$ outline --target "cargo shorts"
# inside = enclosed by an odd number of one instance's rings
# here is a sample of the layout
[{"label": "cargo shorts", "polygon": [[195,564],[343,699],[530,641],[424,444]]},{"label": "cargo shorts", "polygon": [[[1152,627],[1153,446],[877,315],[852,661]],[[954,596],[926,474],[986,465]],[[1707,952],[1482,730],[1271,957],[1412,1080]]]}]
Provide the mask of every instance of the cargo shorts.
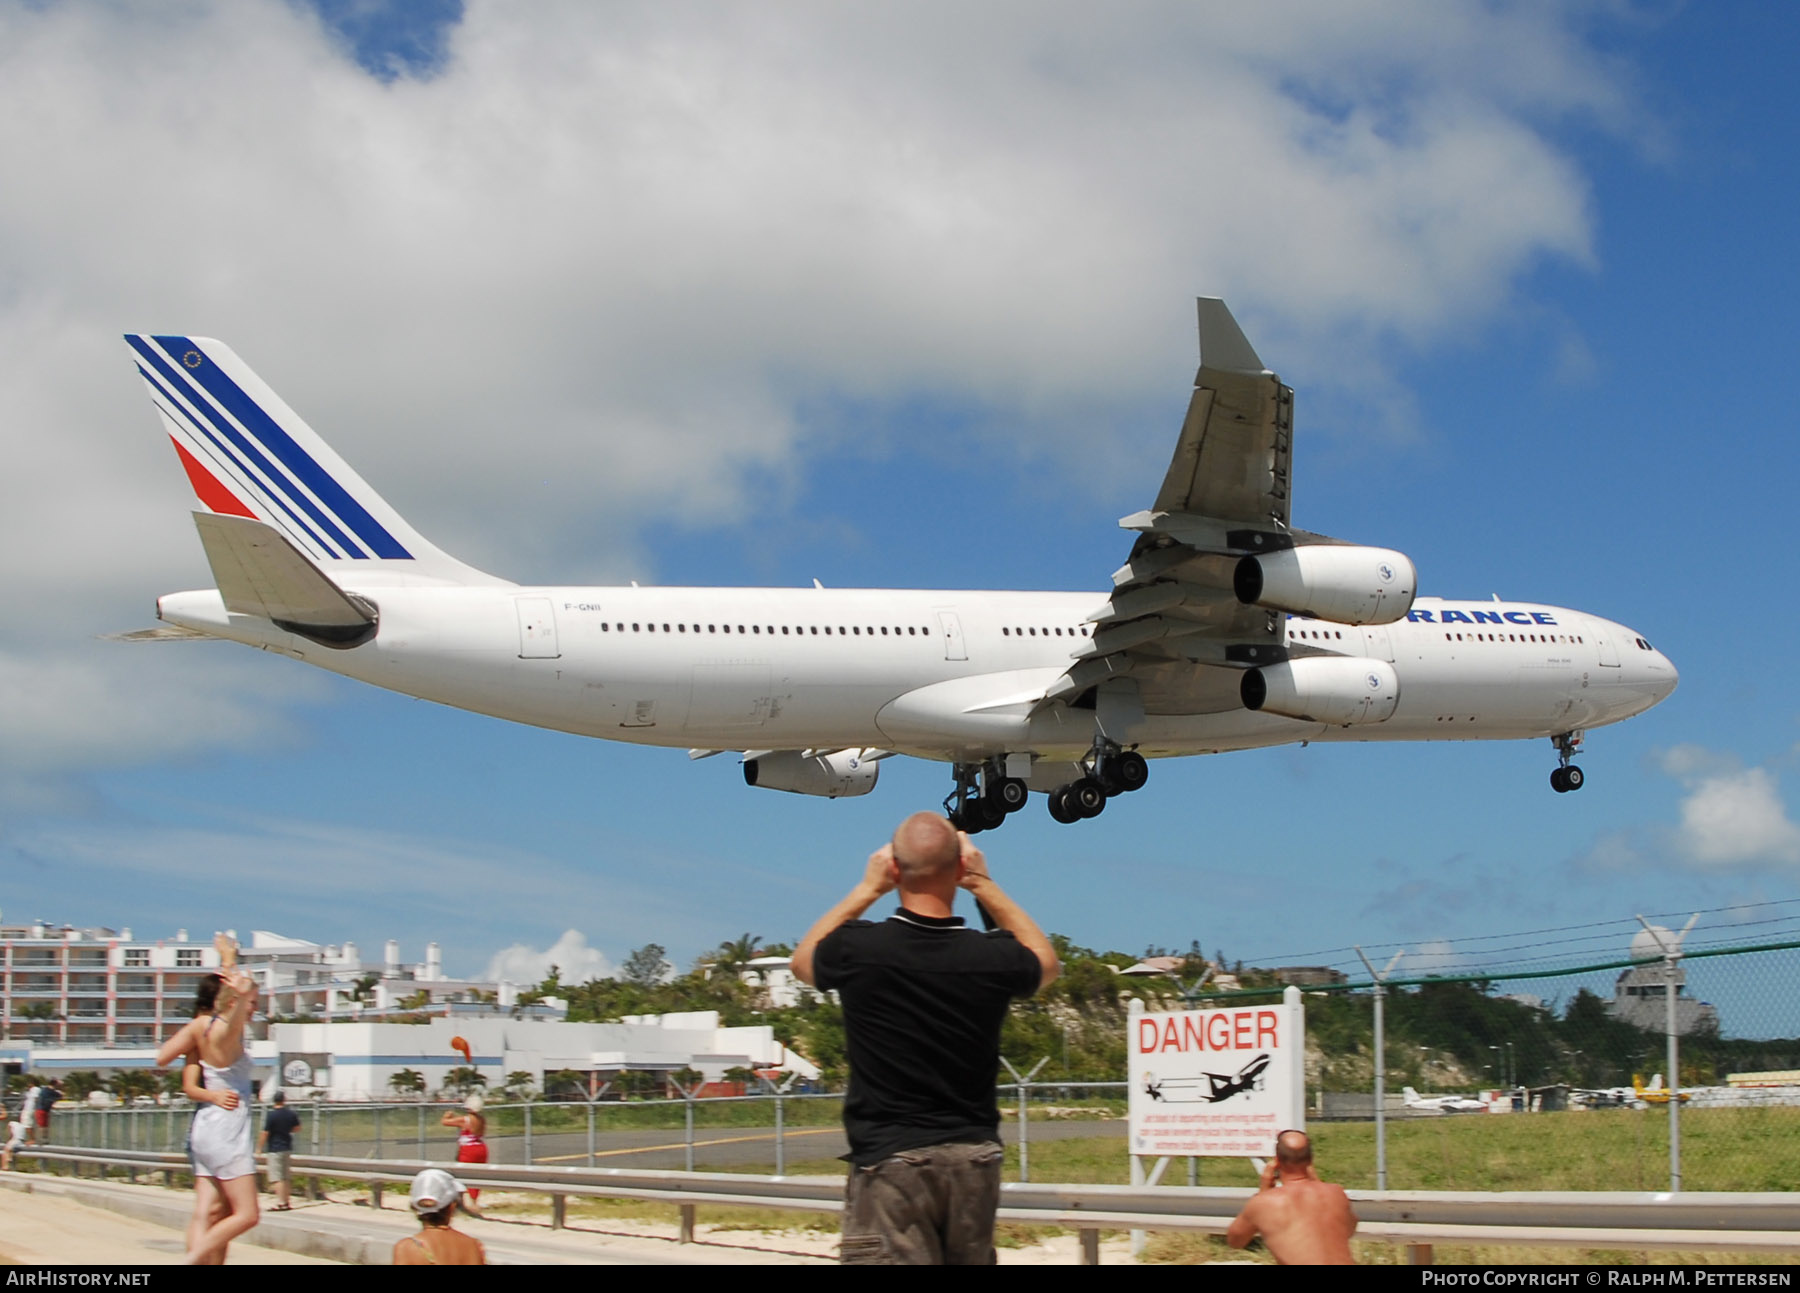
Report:
[{"label": "cargo shorts", "polygon": [[903,1151],[867,1168],[852,1166],[847,1180],[840,1257],[843,1264],[995,1264],[993,1237],[1004,1149],[997,1141],[947,1143]]}]

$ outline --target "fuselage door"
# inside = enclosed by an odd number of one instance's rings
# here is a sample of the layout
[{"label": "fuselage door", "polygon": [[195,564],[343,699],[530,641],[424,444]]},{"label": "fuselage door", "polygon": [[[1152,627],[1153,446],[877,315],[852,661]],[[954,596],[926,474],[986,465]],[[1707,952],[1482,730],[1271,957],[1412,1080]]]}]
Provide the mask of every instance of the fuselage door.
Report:
[{"label": "fuselage door", "polygon": [[939,620],[945,649],[945,660],[962,661],[968,658],[962,631],[958,617],[953,611],[938,611],[937,616]]},{"label": "fuselage door", "polygon": [[560,657],[556,623],[551,601],[547,598],[523,597],[515,599],[519,623],[520,639],[519,657],[525,659],[552,659]]},{"label": "fuselage door", "polygon": [[1588,620],[1588,629],[1597,648],[1599,665],[1609,667],[1621,667],[1621,660],[1609,626],[1597,620]]}]

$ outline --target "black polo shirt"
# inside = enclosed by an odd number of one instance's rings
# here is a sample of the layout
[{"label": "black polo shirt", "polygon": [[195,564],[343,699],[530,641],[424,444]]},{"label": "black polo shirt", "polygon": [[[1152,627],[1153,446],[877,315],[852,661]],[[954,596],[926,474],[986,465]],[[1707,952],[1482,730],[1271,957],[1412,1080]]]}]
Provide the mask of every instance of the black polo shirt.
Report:
[{"label": "black polo shirt", "polygon": [[997,1139],[999,1118],[995,1094],[1001,1029],[1010,1000],[1035,993],[1043,974],[1038,958],[1006,931],[978,932],[965,927],[961,918],[922,916],[902,908],[884,922],[849,921],[819,943],[813,964],[817,987],[838,992],[845,1014],[850,1081],[843,1111],[852,1164],[867,1166],[900,1151],[946,1142]]}]

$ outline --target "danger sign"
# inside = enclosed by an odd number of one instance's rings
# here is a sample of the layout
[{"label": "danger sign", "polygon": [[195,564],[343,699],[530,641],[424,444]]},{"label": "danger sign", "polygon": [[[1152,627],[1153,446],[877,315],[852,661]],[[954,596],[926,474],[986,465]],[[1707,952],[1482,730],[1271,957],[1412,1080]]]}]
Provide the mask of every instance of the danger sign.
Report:
[{"label": "danger sign", "polygon": [[1273,1153],[1274,1139],[1281,1130],[1304,1128],[1304,1016],[1298,989],[1288,988],[1282,1004],[1161,1013],[1133,1013],[1128,1020],[1130,1152],[1148,1156],[1265,1157]]}]

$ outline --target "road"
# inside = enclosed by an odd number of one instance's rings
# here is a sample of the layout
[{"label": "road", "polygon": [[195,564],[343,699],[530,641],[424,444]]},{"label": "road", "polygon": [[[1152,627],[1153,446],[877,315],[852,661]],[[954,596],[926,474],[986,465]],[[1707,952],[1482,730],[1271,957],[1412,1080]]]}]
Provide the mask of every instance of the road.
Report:
[{"label": "road", "polygon": [[[597,1131],[594,1143],[594,1165],[679,1170],[687,1166],[683,1130],[677,1128]],[[696,1128],[694,1170],[775,1170],[775,1133],[773,1127]],[[838,1158],[849,1150],[840,1125],[824,1127],[789,1127],[784,1130],[786,1165],[817,1164]],[[1031,1142],[1100,1137],[1117,1138],[1123,1147],[1127,1124],[1123,1119],[1032,1121],[1028,1132]],[[530,1161],[537,1164],[582,1166],[588,1163],[588,1143],[585,1131],[534,1134]],[[490,1163],[512,1165],[526,1162],[523,1135],[489,1137]],[[374,1140],[334,1137],[328,1149],[323,1143],[318,1152],[350,1157],[375,1156]],[[455,1147],[452,1135],[432,1128],[425,1138],[425,1158],[437,1161],[451,1161]],[[384,1139],[380,1147],[383,1158],[415,1157],[418,1143],[417,1135]],[[1002,1124],[1002,1139],[1009,1145],[1016,1143],[1017,1126]]]}]

